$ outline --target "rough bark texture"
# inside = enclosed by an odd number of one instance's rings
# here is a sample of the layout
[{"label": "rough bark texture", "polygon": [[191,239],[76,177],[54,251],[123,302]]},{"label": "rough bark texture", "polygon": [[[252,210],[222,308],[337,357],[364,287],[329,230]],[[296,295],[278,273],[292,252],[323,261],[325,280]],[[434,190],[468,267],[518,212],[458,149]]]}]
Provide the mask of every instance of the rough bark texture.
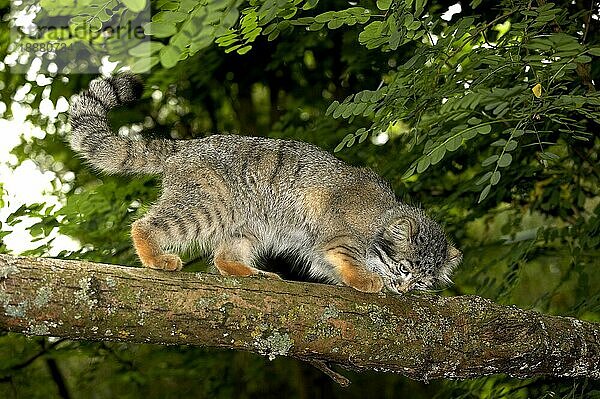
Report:
[{"label": "rough bark texture", "polygon": [[600,378],[600,324],[541,314],[495,303],[477,296],[443,297],[428,295],[365,294],[343,287],[252,278],[232,278],[202,273],[168,272],[76,261],[0,256],[0,329],[34,335],[46,335],[84,340],[118,340],[132,342],[199,345],[249,351],[271,357],[290,356],[322,364],[326,362],[360,370],[366,369],[398,372],[418,380],[438,378],[465,378],[501,373],[519,377],[542,375]]}]

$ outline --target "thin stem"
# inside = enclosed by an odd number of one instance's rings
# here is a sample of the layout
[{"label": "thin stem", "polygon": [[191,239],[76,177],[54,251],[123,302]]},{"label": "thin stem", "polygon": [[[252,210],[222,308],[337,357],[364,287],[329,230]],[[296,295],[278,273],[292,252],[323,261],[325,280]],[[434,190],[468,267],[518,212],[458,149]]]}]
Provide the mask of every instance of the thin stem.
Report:
[{"label": "thin stem", "polygon": [[64,399],[69,399],[71,398],[63,376],[54,358],[47,358],[46,363],[53,379],[58,389],[59,396]]}]

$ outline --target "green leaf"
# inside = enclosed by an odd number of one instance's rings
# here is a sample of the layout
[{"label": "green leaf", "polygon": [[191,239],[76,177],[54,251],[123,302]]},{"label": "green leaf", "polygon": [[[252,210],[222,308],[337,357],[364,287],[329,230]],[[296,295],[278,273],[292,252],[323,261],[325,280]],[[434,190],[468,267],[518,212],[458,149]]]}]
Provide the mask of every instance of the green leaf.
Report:
[{"label": "green leaf", "polygon": [[600,47],[592,47],[587,50],[588,53],[594,56],[600,56]]},{"label": "green leaf", "polygon": [[505,151],[512,151],[517,148],[518,142],[514,140],[509,140],[506,145],[505,147]]},{"label": "green leaf", "polygon": [[354,134],[350,133],[345,136],[342,140],[336,147],[333,152],[338,152],[345,147],[351,147],[354,143],[355,138]]},{"label": "green leaf", "polygon": [[495,185],[499,182],[501,175],[502,174],[498,171],[494,171],[491,176],[490,179],[490,183],[491,185]]},{"label": "green leaf", "polygon": [[325,23],[330,21],[337,17],[337,13],[334,11],[329,11],[315,16],[315,19],[314,19],[316,23]]},{"label": "green leaf", "polygon": [[492,186],[489,183],[482,191],[479,198],[478,203],[481,203],[488,195],[490,191]]},{"label": "green leaf", "polygon": [[244,39],[246,43],[250,43],[254,41],[259,35],[261,33],[262,29],[261,27],[256,27],[256,28],[248,32],[244,32]]},{"label": "green leaf", "polygon": [[484,183],[489,180],[492,175],[492,174],[491,170],[490,172],[486,172],[476,183],[476,185],[480,185]]},{"label": "green leaf", "polygon": [[466,129],[461,133],[461,137],[465,140],[469,140],[476,136],[477,132],[476,133],[475,129]]},{"label": "green leaf", "polygon": [[382,21],[375,21],[365,26],[364,30],[359,34],[359,40],[366,41],[372,39],[380,38],[384,24]]},{"label": "green leaf", "polygon": [[146,35],[150,35],[154,36],[158,38],[162,38],[169,37],[177,33],[177,29],[175,24],[171,23],[161,22],[149,22],[144,27],[144,32]]},{"label": "green leaf", "polygon": [[236,23],[238,19],[240,14],[238,9],[234,7],[232,7],[225,15],[222,20],[222,24],[226,27],[232,27]]},{"label": "green leaf", "polygon": [[366,103],[358,103],[360,104],[356,104],[353,109],[353,114],[355,115],[359,115],[363,113],[366,108],[368,104]]},{"label": "green leaf", "polygon": [[391,35],[389,41],[389,45],[390,49],[394,50],[397,49],[400,44],[400,42],[402,39],[402,32],[395,30]]},{"label": "green leaf", "polygon": [[484,166],[484,167],[496,162],[499,158],[499,156],[497,155],[493,155],[489,157],[482,162],[482,166]]},{"label": "green leaf", "polygon": [[458,135],[451,138],[445,143],[445,147],[447,151],[451,151],[451,152],[456,150],[460,147],[462,143],[462,139],[460,135]]},{"label": "green leaf", "polygon": [[476,129],[479,134],[486,134],[490,133],[491,129],[491,125],[487,124],[486,125],[482,125],[477,127]]},{"label": "green leaf", "polygon": [[157,0],[156,8],[162,11],[173,11],[177,10],[181,8],[185,13],[189,11],[194,7],[189,5],[190,0]]},{"label": "green leaf", "polygon": [[506,167],[510,165],[512,161],[512,155],[507,153],[505,153],[499,158],[498,162],[498,166],[504,168],[502,167]]},{"label": "green leaf", "polygon": [[314,23],[310,25],[309,25],[307,29],[310,31],[317,31],[323,28],[324,26],[324,24],[320,23]]},{"label": "green leaf", "polygon": [[354,145],[356,137],[352,134],[350,134],[348,139],[346,143],[346,145],[349,149],[352,145]]},{"label": "green leaf", "polygon": [[336,29],[342,26],[344,22],[344,20],[342,19],[334,19],[330,21],[329,21],[327,25],[329,29]]},{"label": "green leaf", "polygon": [[560,159],[560,158],[558,155],[548,151],[545,151],[540,154],[540,155],[542,158],[547,160],[554,161]]},{"label": "green leaf", "polygon": [[104,23],[108,21],[112,18],[112,12],[110,12],[110,16],[106,9],[102,9],[104,10],[99,11],[97,15],[95,16],[101,21]]},{"label": "green leaf", "polygon": [[546,13],[544,14],[540,14],[536,19],[536,21],[541,22],[548,22],[554,19],[555,17],[555,15],[554,14]]},{"label": "green leaf", "polygon": [[235,51],[243,46],[243,44],[238,44],[234,45],[225,49],[225,53],[228,54],[233,52],[234,51]]},{"label": "green leaf", "polygon": [[362,15],[366,15],[370,14],[370,11],[368,9],[361,7],[351,7],[343,11],[347,14],[357,17]]},{"label": "green leaf", "polygon": [[543,12],[549,10],[555,6],[553,3],[550,3],[544,4],[541,2],[537,4],[543,4],[543,5],[537,8],[538,13],[539,12]]},{"label": "green leaf", "polygon": [[143,57],[149,56],[153,54],[158,51],[160,51],[164,44],[156,41],[147,41],[141,43],[133,48],[129,49],[128,53],[133,56],[138,58]]},{"label": "green leaf", "polygon": [[135,13],[138,13],[142,11],[146,8],[146,5],[147,1],[145,0],[122,0],[122,3],[131,11]]},{"label": "green leaf", "polygon": [[402,68],[407,69],[415,69],[420,67],[425,63],[426,59],[426,58],[419,54],[412,56],[403,66],[402,64]]},{"label": "green leaf", "polygon": [[432,151],[432,152],[430,156],[431,160],[431,165],[434,165],[438,163],[442,160],[444,156],[446,151],[445,148],[441,146]]},{"label": "green leaf", "polygon": [[377,3],[377,6],[380,10],[385,11],[389,9],[391,5],[392,1],[390,0],[377,0],[376,5]]},{"label": "green leaf", "polygon": [[187,18],[189,14],[181,12],[171,11],[163,11],[158,13],[152,17],[152,21],[161,22],[174,23],[178,23],[183,21]]},{"label": "green leaf", "polygon": [[307,0],[305,4],[303,5],[302,9],[304,10],[308,10],[313,8],[317,5],[319,0]]},{"label": "green leaf", "polygon": [[374,113],[376,108],[377,108],[377,104],[369,104],[365,110],[362,115],[364,116],[368,116]]},{"label": "green leaf", "polygon": [[344,19],[344,23],[349,26],[355,25],[357,22],[357,21],[356,17],[352,16],[350,16],[345,18]]},{"label": "green leaf", "polygon": [[[496,107],[493,111],[494,115],[498,115],[508,107],[508,102],[502,102],[501,104]],[[484,132],[483,134],[485,134]]]},{"label": "green leaf", "polygon": [[233,33],[225,35],[224,35],[217,38],[215,41],[219,46],[227,47],[233,44],[238,41],[239,38],[237,34]]},{"label": "green leaf", "polygon": [[263,35],[268,35],[272,33],[277,27],[277,23],[272,23],[263,30]]},{"label": "green leaf", "polygon": [[357,22],[361,24],[364,24],[368,22],[371,17],[371,16],[367,11],[362,14],[355,17]]},{"label": "green leaf", "polygon": [[417,20],[415,20],[406,28],[409,30],[414,30],[418,29],[421,25],[421,22]]},{"label": "green leaf", "polygon": [[415,0],[415,16],[419,17],[422,13],[424,11],[424,7],[427,1],[428,0]]},{"label": "green leaf", "polygon": [[153,56],[149,57],[145,57],[141,58],[134,62],[131,66],[131,72],[133,73],[140,74],[148,72],[152,69],[151,68],[158,64],[160,61],[158,56]]},{"label": "green leaf", "polygon": [[245,54],[251,50],[252,48],[252,46],[248,45],[237,50],[237,53],[241,55]]},{"label": "green leaf", "polygon": [[174,67],[178,62],[180,58],[180,51],[174,46],[169,45],[162,48],[159,53],[160,61],[163,66],[168,69]]},{"label": "green leaf", "polygon": [[356,108],[355,104],[353,103],[349,103],[347,104],[346,104],[341,116],[346,119],[347,118],[348,118],[353,114],[354,108]]},{"label": "green leaf", "polygon": [[335,100],[330,104],[325,113],[326,116],[330,115],[340,104],[339,101]]},{"label": "green leaf", "polygon": [[340,117],[345,110],[347,105],[343,103],[342,104],[338,104],[340,105],[333,111],[332,117],[337,119],[338,118]]},{"label": "green leaf", "polygon": [[365,90],[356,94],[355,99],[355,101],[360,102],[358,101],[367,103],[371,102],[371,101],[373,97],[373,92],[369,90]]},{"label": "green leaf", "polygon": [[592,58],[586,55],[581,55],[577,57],[576,57],[574,61],[574,62],[582,64],[584,64],[592,62]]},{"label": "green leaf", "polygon": [[361,143],[365,141],[367,139],[369,132],[366,128],[361,128],[360,127],[354,135],[359,137],[358,142]]},{"label": "green leaf", "polygon": [[424,157],[418,162],[417,166],[417,170],[416,168],[417,173],[421,173],[425,171],[431,164],[430,160],[428,157]]},{"label": "green leaf", "polygon": [[410,178],[414,173],[416,168],[416,165],[413,165],[405,172],[401,178],[403,180]]}]

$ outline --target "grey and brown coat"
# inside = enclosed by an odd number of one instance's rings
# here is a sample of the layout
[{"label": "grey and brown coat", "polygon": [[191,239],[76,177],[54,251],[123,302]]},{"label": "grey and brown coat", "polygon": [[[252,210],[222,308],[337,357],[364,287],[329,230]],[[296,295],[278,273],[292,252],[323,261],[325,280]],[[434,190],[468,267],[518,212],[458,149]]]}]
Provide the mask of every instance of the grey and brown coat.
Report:
[{"label": "grey and brown coat", "polygon": [[223,275],[273,274],[258,270],[256,259],[263,254],[285,254],[304,266],[310,276],[331,283],[342,283],[366,292],[379,292],[384,286],[395,292],[427,288],[448,280],[452,269],[460,262],[461,253],[449,244],[441,227],[418,208],[397,201],[391,187],[370,169],[351,166],[313,145],[298,141],[230,135],[216,135],[193,140],[144,139],[118,135],[111,131],[107,116],[109,109],[138,99],[142,88],[136,77],[127,74],[95,81],[73,101],[70,114],[72,130],[69,143],[91,166],[105,173],[152,174],[162,176],[162,195],[143,217],[132,224],[132,240],[143,266],[164,270],[180,270],[182,263],[177,253],[191,246],[199,246],[214,254],[214,264]]}]

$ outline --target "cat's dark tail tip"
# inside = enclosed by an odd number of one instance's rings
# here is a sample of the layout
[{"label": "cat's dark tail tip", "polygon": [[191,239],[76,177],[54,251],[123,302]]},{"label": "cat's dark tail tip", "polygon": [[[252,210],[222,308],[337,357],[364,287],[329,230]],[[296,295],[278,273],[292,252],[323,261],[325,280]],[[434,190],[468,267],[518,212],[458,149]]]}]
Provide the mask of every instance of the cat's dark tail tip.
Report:
[{"label": "cat's dark tail tip", "polygon": [[124,72],[107,79],[117,93],[120,101],[123,103],[127,103],[135,101],[139,99],[143,93],[144,87],[143,83],[139,77],[129,72]]}]

